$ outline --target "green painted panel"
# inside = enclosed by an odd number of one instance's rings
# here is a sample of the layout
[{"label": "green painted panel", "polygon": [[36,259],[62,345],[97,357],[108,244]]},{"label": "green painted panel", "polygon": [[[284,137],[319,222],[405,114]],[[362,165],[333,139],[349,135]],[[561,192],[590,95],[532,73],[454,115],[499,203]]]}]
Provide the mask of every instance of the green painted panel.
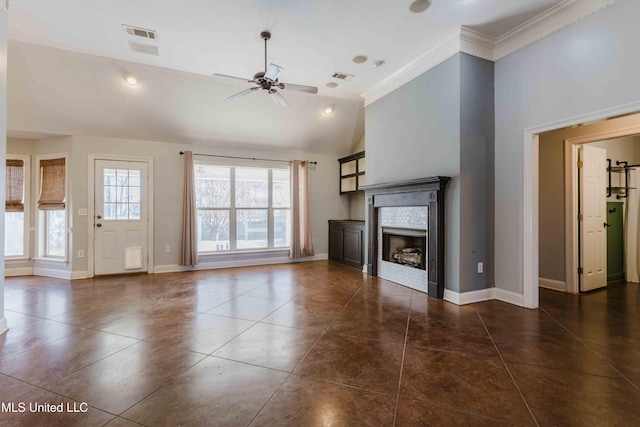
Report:
[{"label": "green painted panel", "polygon": [[607,223],[611,225],[607,229],[607,281],[612,282],[624,279],[624,231],[623,212],[624,206],[623,202],[607,202]]}]

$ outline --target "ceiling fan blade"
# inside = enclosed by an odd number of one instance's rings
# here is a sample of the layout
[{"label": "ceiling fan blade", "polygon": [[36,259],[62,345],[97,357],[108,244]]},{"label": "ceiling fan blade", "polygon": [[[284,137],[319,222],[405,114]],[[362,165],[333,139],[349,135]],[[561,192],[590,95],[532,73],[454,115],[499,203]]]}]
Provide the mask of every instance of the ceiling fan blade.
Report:
[{"label": "ceiling fan blade", "polygon": [[265,79],[273,81],[277,80],[278,76],[278,75],[285,69],[275,64],[271,63],[268,68],[264,76]]},{"label": "ceiling fan blade", "polygon": [[216,73],[212,75],[215,77],[228,80],[240,81],[252,83],[253,81],[254,80],[249,80],[245,78],[238,77],[221,74]]},{"label": "ceiling fan blade", "polygon": [[282,89],[298,91],[307,93],[316,94],[318,93],[318,88],[316,87],[286,83],[280,83],[279,86]]},{"label": "ceiling fan blade", "polygon": [[247,89],[230,96],[230,97],[226,98],[230,100],[239,98],[249,94],[259,89],[258,87],[253,87],[248,89]]},{"label": "ceiling fan blade", "polygon": [[280,107],[287,107],[288,103],[284,97],[278,92],[277,91],[272,89],[269,93],[270,96],[273,101]]}]

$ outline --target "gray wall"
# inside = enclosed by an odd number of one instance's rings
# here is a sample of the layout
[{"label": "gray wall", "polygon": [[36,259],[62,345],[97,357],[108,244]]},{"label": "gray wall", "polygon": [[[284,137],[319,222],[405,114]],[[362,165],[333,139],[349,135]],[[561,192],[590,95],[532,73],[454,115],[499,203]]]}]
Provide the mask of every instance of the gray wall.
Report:
[{"label": "gray wall", "polygon": [[367,168],[367,184],[389,183],[432,176],[450,176],[452,180],[446,192],[445,245],[445,288],[459,292],[460,214],[460,151],[461,55],[457,54],[365,108],[365,125]]},{"label": "gray wall", "polygon": [[[494,196],[494,63],[465,54],[461,54],[460,151],[460,203],[461,207],[460,218],[460,292],[471,291],[493,286]],[[477,265],[481,261],[484,265],[484,274],[477,273]]]},{"label": "gray wall", "polygon": [[635,102],[640,101],[640,86],[637,79],[640,74],[640,57],[637,53],[637,44],[640,34],[637,18],[640,14],[640,1],[622,1],[502,59],[495,64],[495,121],[496,125],[495,222],[498,226],[495,235],[495,283],[497,287],[520,294],[523,292],[523,196],[523,135],[525,129],[573,117]]}]

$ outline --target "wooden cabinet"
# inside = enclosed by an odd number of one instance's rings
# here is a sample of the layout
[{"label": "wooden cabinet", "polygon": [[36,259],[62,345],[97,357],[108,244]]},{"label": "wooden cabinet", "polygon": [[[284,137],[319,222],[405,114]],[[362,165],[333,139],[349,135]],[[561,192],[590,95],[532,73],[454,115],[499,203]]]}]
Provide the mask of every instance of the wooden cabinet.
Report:
[{"label": "wooden cabinet", "polygon": [[364,221],[346,220],[329,220],[329,259],[355,267],[361,268],[364,262],[364,249],[363,242],[365,225]]},{"label": "wooden cabinet", "polygon": [[360,188],[366,184],[365,177],[365,170],[366,166],[365,159],[365,152],[364,151],[339,159],[340,167],[340,194],[352,193],[358,191],[362,191]]}]

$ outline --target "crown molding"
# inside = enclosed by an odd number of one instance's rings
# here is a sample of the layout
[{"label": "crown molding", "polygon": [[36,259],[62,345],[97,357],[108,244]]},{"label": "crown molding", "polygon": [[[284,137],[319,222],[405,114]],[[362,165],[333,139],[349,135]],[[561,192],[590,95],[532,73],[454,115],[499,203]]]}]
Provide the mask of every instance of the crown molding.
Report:
[{"label": "crown molding", "polygon": [[565,0],[517,27],[502,35],[495,40],[494,53],[495,61],[505,57],[531,44],[602,10],[623,0]]},{"label": "crown molding", "polygon": [[367,106],[431,69],[443,62],[460,51],[460,32],[459,30],[448,36],[445,40],[413,60],[378,83],[361,95],[365,100],[364,105]]},{"label": "crown molding", "polygon": [[486,35],[465,26],[461,27],[438,44],[366,91],[362,95],[365,107],[438,65],[457,53],[462,52],[476,57],[495,62],[527,46],[604,9],[623,0],[565,0],[497,38]]}]

